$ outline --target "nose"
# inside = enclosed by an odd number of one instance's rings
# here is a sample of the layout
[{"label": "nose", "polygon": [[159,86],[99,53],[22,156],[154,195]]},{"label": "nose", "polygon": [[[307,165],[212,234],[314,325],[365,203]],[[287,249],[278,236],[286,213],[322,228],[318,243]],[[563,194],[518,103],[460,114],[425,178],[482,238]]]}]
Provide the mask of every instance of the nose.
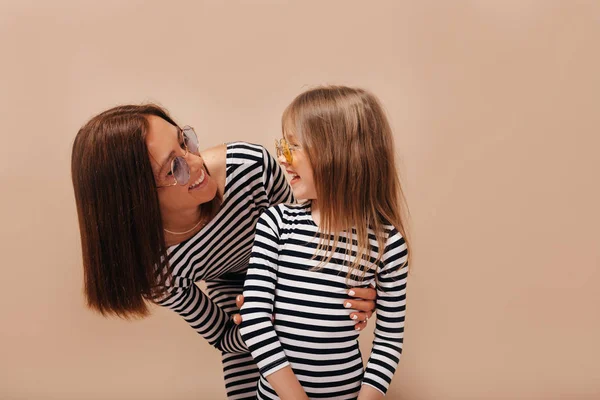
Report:
[{"label": "nose", "polygon": [[202,158],[199,154],[195,154],[190,152],[189,151],[185,158],[190,168],[191,175],[196,175],[197,172],[201,169],[202,169],[204,163]]},{"label": "nose", "polygon": [[281,155],[278,155],[277,159],[279,163],[280,164],[284,166],[288,166],[287,160],[283,154],[279,154]]}]

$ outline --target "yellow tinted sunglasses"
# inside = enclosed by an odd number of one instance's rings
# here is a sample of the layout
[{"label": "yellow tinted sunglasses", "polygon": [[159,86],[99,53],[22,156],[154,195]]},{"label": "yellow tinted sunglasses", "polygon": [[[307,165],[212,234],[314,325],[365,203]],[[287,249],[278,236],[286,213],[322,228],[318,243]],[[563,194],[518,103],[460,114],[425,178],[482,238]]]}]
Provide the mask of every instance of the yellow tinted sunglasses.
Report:
[{"label": "yellow tinted sunglasses", "polygon": [[277,154],[277,157],[284,156],[288,164],[292,164],[293,158],[292,151],[300,149],[301,147],[296,145],[292,145],[284,138],[279,139],[275,141],[276,150]]}]

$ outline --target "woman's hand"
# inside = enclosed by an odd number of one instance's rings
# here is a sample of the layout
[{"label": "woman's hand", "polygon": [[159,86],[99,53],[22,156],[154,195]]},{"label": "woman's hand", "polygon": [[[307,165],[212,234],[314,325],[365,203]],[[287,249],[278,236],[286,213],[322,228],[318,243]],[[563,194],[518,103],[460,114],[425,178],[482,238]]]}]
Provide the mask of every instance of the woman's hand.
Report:
[{"label": "woman's hand", "polygon": [[[239,310],[241,308],[244,303],[244,298],[241,294],[236,297],[236,304]],[[240,325],[242,321],[242,318],[240,314],[238,313],[233,315],[233,320],[236,325]]]},{"label": "woman's hand", "polygon": [[350,313],[350,318],[356,320],[355,329],[360,331],[366,327],[369,319],[375,310],[375,303],[377,292],[372,286],[367,288],[352,288],[348,290],[348,294],[351,298],[344,302],[344,307],[356,310]]},{"label": "woman's hand", "polygon": [[[348,294],[350,297],[344,304],[345,307],[356,311],[351,312],[349,316],[352,319],[356,321],[355,328],[357,330],[362,330],[367,326],[368,320],[372,315],[375,310],[376,290],[371,287],[367,288],[353,288],[349,289]],[[236,305],[240,309],[244,302],[243,294],[236,297]],[[241,324],[242,319],[240,314],[235,314],[232,319],[237,325]]]}]

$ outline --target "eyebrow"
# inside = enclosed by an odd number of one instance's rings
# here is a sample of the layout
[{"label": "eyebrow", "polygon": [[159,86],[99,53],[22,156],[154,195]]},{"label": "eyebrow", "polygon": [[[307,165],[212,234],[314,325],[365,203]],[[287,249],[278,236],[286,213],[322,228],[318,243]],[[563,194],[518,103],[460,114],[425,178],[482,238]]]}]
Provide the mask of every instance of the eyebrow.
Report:
[{"label": "eyebrow", "polygon": [[[164,162],[162,163],[160,167],[160,171],[163,171],[164,169],[171,160],[175,157],[176,153],[175,151],[171,151],[169,155],[165,158]],[[176,127],[177,131],[177,140],[179,140],[179,134],[181,131],[182,130],[178,127]]]},{"label": "eyebrow", "polygon": [[161,170],[162,172],[167,165],[172,159],[175,155],[176,154],[175,151],[171,151],[167,158],[165,160],[162,164],[160,168],[160,172]]}]

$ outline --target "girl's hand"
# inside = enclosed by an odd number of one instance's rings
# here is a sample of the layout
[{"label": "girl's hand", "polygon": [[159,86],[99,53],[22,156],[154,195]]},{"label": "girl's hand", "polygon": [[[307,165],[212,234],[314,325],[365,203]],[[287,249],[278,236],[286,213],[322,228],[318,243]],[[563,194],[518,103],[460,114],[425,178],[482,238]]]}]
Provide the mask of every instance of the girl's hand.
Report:
[{"label": "girl's hand", "polygon": [[368,320],[372,315],[375,310],[376,291],[372,286],[367,288],[352,288],[348,290],[348,295],[352,298],[344,302],[344,307],[352,309],[356,311],[350,313],[350,318],[357,321],[355,328],[357,330],[362,330],[367,326]]},{"label": "girl's hand", "polygon": [[374,388],[368,385],[362,385],[359,395],[357,400],[378,400],[383,399],[384,395],[381,392]]},{"label": "girl's hand", "polygon": [[[344,304],[346,308],[350,308],[356,310],[356,311],[350,313],[350,318],[356,321],[355,330],[363,330],[367,325],[368,320],[372,315],[375,310],[376,290],[371,287],[368,288],[353,288],[348,291],[348,293],[352,298],[348,299]],[[243,294],[236,297],[236,304],[238,308],[241,308],[244,302]],[[233,321],[238,325],[242,323],[242,318],[240,314],[234,314]]]}]

